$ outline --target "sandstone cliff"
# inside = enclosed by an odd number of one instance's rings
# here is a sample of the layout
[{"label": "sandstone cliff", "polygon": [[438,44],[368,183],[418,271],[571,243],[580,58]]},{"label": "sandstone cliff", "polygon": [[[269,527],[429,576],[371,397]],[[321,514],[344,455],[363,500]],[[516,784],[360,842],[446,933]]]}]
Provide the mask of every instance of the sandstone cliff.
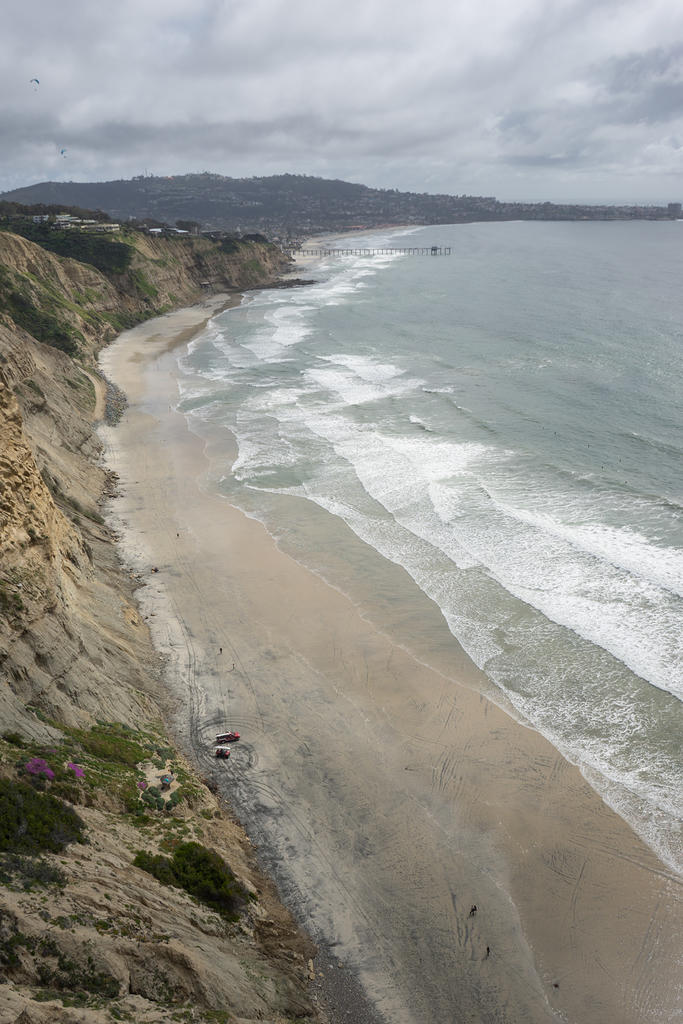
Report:
[{"label": "sandstone cliff", "polygon": [[[134,256],[125,274],[106,275],[86,264],[58,257],[23,239],[0,231],[0,759],[0,800],[23,817],[24,836],[0,833],[0,1022],[85,1021],[229,1021],[317,1019],[306,987],[313,948],[280,905],[273,886],[260,874],[246,836],[163,734],[159,661],[136,607],[135,585],[118,564],[113,538],[98,510],[100,499],[115,485],[98,463],[99,444],[92,425],[102,387],[94,370],[96,353],[119,326],[200,298],[208,290],[238,289],[268,282],[287,262],[275,248],[253,242],[230,254],[204,239],[130,239]],[[132,863],[136,851],[171,855],[182,839],[219,854],[245,897],[235,918],[227,917],[174,884],[165,884]],[[58,837],[53,848],[32,837],[29,807],[52,798],[54,807],[74,808],[83,823],[85,844]],[[170,799],[149,783],[166,770],[175,776]]]},{"label": "sandstone cliff", "polygon": [[287,268],[292,261],[274,246],[254,241],[235,241],[221,244],[202,237],[154,238],[132,230],[100,244],[121,247],[121,271],[104,273],[89,264],[57,256],[24,237],[0,230],[0,319],[23,327],[37,339],[76,356],[87,365],[99,347],[122,328],[175,307],[193,304],[208,292],[237,291],[262,286]]}]

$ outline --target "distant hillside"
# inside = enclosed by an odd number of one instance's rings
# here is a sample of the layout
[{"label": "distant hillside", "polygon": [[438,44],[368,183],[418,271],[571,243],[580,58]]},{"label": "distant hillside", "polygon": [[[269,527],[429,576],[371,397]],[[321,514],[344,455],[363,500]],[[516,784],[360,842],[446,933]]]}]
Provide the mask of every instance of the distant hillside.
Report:
[{"label": "distant hillside", "polygon": [[41,203],[102,210],[118,221],[147,219],[172,224],[179,221],[195,221],[205,230],[260,232],[271,238],[293,238],[312,233],[391,225],[453,223],[469,221],[517,219],[600,219],[667,218],[676,214],[665,207],[588,207],[567,205],[500,203],[494,197],[433,195],[374,189],[344,181],[289,174],[240,180],[209,173],[164,177],[146,177],[98,183],[46,182],[2,194],[0,200],[31,204]]}]

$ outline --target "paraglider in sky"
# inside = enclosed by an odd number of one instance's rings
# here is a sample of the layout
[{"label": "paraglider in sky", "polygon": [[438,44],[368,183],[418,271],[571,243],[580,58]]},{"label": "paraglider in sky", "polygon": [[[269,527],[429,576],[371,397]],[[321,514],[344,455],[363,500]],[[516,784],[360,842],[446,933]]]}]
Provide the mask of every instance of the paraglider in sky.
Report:
[{"label": "paraglider in sky", "polygon": [[61,148],[59,151],[61,157],[66,158],[66,154],[67,152],[66,148]]},{"label": "paraglider in sky", "polygon": [[36,92],[40,83],[38,79],[36,78],[32,78],[29,83],[33,85],[34,92],[35,90]]}]

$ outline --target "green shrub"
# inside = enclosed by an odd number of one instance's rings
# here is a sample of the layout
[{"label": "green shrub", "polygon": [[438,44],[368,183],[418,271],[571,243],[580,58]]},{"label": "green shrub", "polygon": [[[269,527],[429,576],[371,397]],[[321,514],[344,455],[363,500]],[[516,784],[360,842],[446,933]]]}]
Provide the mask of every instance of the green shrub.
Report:
[{"label": "green shrub", "polygon": [[159,881],[163,884],[178,887],[176,877],[173,869],[171,860],[161,855],[153,855],[145,851],[139,851],[134,860],[134,865],[151,874]]},{"label": "green shrub", "polygon": [[165,802],[160,792],[157,787],[150,787],[141,793],[141,801],[147,806],[153,809],[159,810],[163,810],[165,806]]},{"label": "green shrub", "polygon": [[163,884],[183,889],[202,903],[210,907],[227,919],[234,919],[237,911],[249,896],[236,879],[223,859],[215,852],[196,842],[186,842],[177,846],[170,859],[161,855],[153,855],[143,851],[138,852],[133,863],[154,876]]},{"label": "green shrub", "polygon": [[172,792],[166,803],[166,809],[171,810],[181,803],[185,798],[187,787],[180,787]]},{"label": "green shrub", "polygon": [[58,852],[71,842],[83,842],[82,835],[85,825],[72,808],[49,794],[38,793],[31,785],[14,780],[0,779],[0,850],[19,853],[33,853],[43,850]]},{"label": "green shrub", "polygon": [[78,739],[84,749],[89,753],[98,758],[123,764],[131,767],[148,758],[149,754],[139,743],[110,731],[103,727],[95,726],[88,732],[78,732]]}]

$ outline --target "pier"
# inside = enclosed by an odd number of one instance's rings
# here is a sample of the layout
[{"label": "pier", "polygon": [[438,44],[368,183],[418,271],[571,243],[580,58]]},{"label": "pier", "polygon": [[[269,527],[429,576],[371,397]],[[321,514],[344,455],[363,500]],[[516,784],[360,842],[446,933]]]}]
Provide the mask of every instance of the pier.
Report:
[{"label": "pier", "polygon": [[392,255],[396,254],[405,255],[451,255],[451,247],[431,246],[427,247],[413,247],[363,248],[325,248],[321,247],[309,248],[287,248],[285,251],[292,255],[321,256],[359,256]]}]

